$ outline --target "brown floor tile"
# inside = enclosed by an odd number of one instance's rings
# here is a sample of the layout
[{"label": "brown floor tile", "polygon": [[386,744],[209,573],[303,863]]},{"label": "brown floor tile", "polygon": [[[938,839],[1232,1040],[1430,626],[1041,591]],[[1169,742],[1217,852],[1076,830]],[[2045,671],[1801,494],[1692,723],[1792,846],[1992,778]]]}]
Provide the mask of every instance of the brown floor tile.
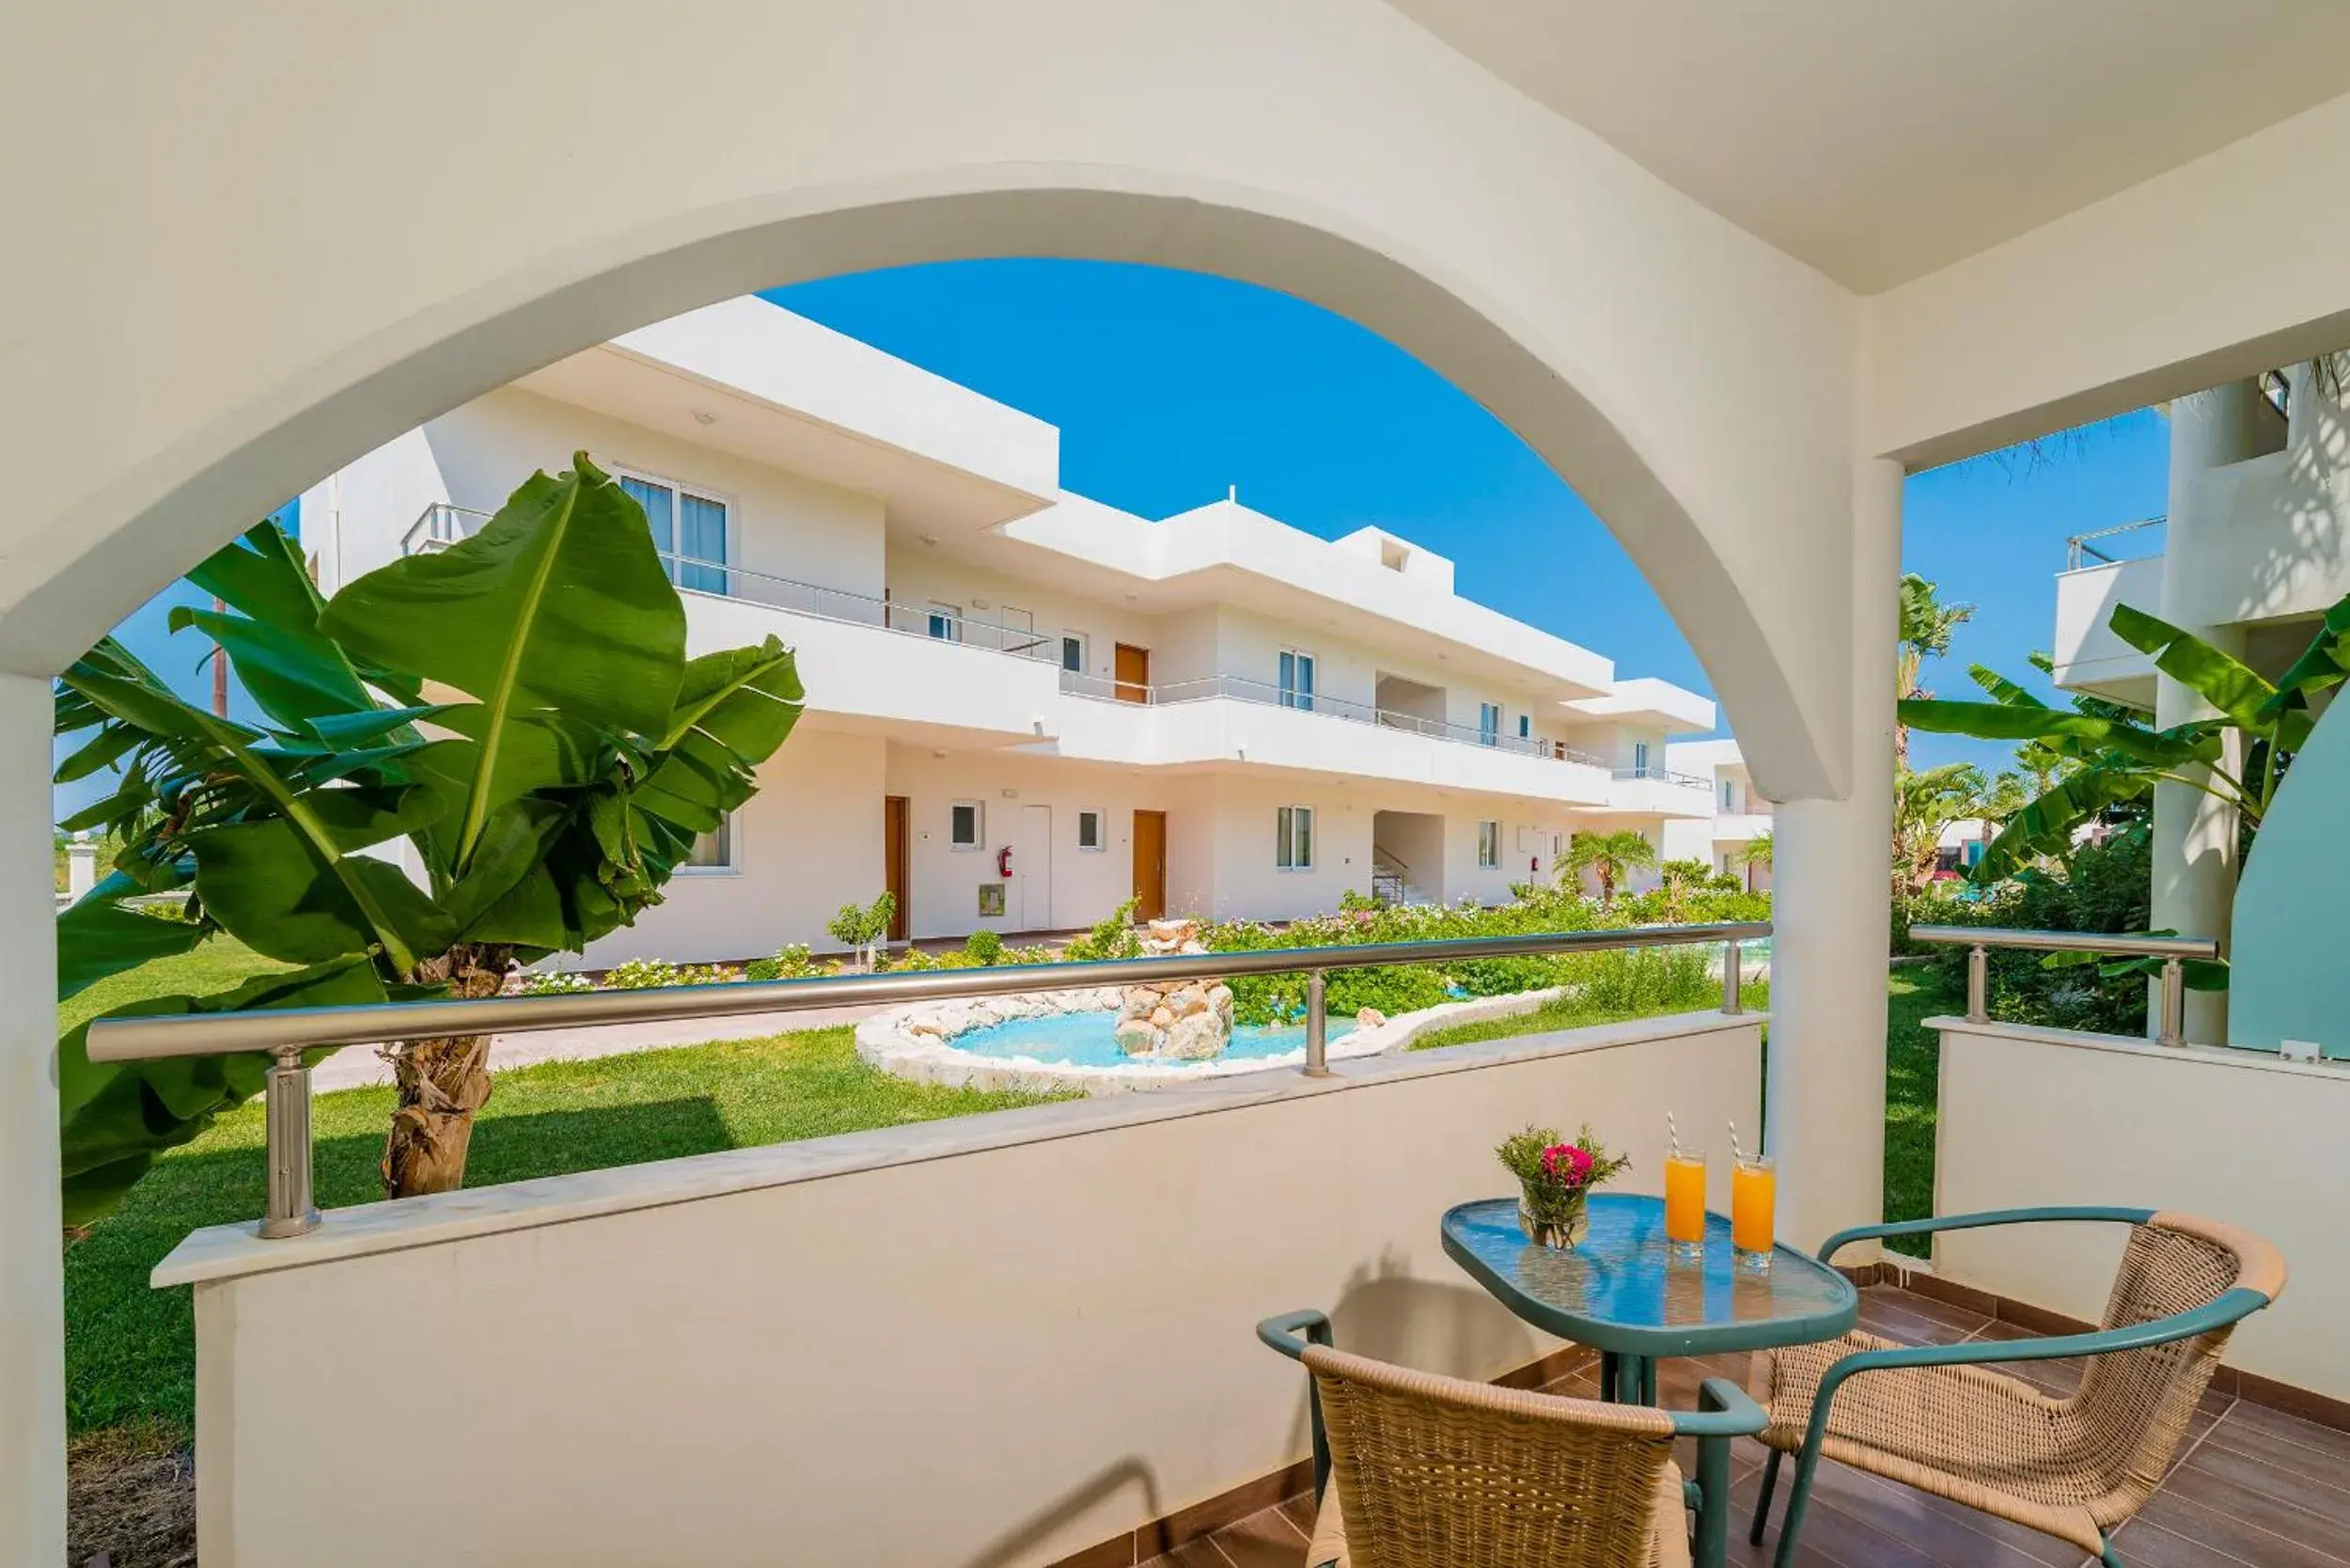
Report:
[{"label": "brown floor tile", "polygon": [[1218,1532],[1213,1539],[1233,1568],[1300,1568],[1308,1541],[1277,1508],[1270,1509]]},{"label": "brown floor tile", "polygon": [[[2350,1474],[2350,1434],[2248,1402],[2240,1401],[2230,1408],[2227,1419],[2214,1434],[2213,1440],[2257,1454],[2284,1468],[2317,1474],[2319,1479]],[[2307,1469],[2311,1466],[2322,1467],[2312,1473]]]},{"label": "brown floor tile", "polygon": [[1303,1539],[1310,1539],[1317,1513],[1317,1502],[1309,1491],[1291,1497],[1279,1504],[1279,1510]]},{"label": "brown floor tile", "polygon": [[2284,1472],[2238,1450],[2208,1443],[2198,1446],[2166,1479],[2162,1492],[2219,1513],[2258,1520],[2276,1532],[2295,1539],[2350,1540],[2350,1490]]},{"label": "brown floor tile", "polygon": [[1164,1555],[1150,1560],[1142,1568],[1233,1568],[1230,1560],[1222,1553],[1211,1539],[1203,1538],[1184,1544]]},{"label": "brown floor tile", "polygon": [[2344,1560],[2311,1542],[2278,1532],[2275,1520],[2247,1521],[2159,1493],[2138,1517],[2123,1526],[2114,1538],[2117,1550],[2132,1568],[2341,1568]]}]

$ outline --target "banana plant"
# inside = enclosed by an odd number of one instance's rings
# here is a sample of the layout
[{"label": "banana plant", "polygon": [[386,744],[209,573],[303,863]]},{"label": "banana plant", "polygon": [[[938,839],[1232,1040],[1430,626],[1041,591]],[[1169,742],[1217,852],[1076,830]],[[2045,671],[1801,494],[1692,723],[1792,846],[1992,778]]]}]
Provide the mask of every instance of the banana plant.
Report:
[{"label": "banana plant", "polygon": [[[58,919],[60,995],[222,933],[295,967],[215,996],[149,998],[139,1011],[211,1011],[496,993],[511,963],[583,948],[650,908],[695,842],[756,792],[758,768],[785,743],[803,708],[792,653],[776,639],[687,659],[684,613],[637,504],[581,453],[561,476],[533,475],[479,533],[440,553],[403,557],[321,599],[292,540],[266,522],[189,574],[226,609],[175,609],[172,630],[196,629],[224,649],[263,717],[252,726],[190,705],[111,637],[74,664],[56,686],[57,732],[88,735],[57,770],[60,782],[117,769],[117,791],[60,825],[110,828],[123,842],[110,875]],[[152,1159],[255,1091],[266,1064],[259,1057],[96,1067],[76,1031],[61,1043],[68,1219],[83,1225],[118,1200]],[[389,1048],[400,1093],[383,1163],[386,1192],[395,1198],[461,1185],[474,1114],[490,1095],[484,1037],[404,1042]],[[185,891],[184,919],[161,919],[124,903],[133,895]]]},{"label": "banana plant", "polygon": [[[2050,783],[2012,816],[1975,869],[1975,880],[1988,885],[2012,876],[2040,858],[2064,855],[2075,829],[2111,806],[2146,797],[2158,783],[2176,783],[2229,803],[2255,834],[2273,800],[2291,758],[2305,744],[2316,719],[2311,701],[2350,676],[2350,595],[2330,608],[2308,648],[2275,683],[2200,637],[2126,604],[2116,606],[2108,625],[2124,643],[2153,656],[2156,668],[2201,697],[2216,711],[2212,715],[2157,729],[2139,714],[2094,701],[2056,709],[1980,665],[1969,672],[1992,701],[1905,700],[1898,705],[1901,722],[1921,729],[2023,743],[2060,762]],[[2234,772],[2225,765],[2232,753],[2242,760]]]}]

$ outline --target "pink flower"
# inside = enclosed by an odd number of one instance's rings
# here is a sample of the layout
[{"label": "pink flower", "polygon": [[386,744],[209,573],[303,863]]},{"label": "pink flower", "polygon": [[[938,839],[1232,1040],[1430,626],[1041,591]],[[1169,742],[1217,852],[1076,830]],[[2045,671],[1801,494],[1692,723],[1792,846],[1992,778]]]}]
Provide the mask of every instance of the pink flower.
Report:
[{"label": "pink flower", "polygon": [[1547,1177],[1568,1187],[1579,1187],[1587,1181],[1594,1163],[1592,1155],[1576,1145],[1558,1144],[1544,1150],[1541,1157],[1542,1168]]}]

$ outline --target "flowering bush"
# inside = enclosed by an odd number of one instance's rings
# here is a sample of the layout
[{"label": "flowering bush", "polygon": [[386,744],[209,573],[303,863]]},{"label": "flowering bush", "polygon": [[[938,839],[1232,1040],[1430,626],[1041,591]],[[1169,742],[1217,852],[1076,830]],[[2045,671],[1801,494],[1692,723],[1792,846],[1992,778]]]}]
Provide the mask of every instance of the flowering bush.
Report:
[{"label": "flowering bush", "polygon": [[546,971],[524,974],[521,983],[521,994],[527,996],[556,995],[589,991],[596,988],[586,975],[568,971]]}]

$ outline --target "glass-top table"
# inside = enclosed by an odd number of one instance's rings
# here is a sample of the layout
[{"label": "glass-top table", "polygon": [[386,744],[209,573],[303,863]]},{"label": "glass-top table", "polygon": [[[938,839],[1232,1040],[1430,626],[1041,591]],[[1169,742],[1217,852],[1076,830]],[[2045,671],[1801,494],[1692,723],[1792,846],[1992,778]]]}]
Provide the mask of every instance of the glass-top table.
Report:
[{"label": "glass-top table", "polygon": [[1440,1231],[1445,1250],[1502,1304],[1531,1325],[1602,1353],[1602,1398],[1654,1403],[1656,1359],[1814,1342],[1842,1336],[1857,1320],[1858,1294],[1843,1275],[1790,1247],[1777,1246],[1768,1271],[1735,1267],[1730,1220],[1710,1213],[1702,1258],[1686,1261],[1672,1256],[1666,1238],[1662,1198],[1600,1193],[1589,1199],[1589,1234],[1572,1250],[1534,1245],[1521,1229],[1514,1197],[1460,1203],[1444,1215]]}]

